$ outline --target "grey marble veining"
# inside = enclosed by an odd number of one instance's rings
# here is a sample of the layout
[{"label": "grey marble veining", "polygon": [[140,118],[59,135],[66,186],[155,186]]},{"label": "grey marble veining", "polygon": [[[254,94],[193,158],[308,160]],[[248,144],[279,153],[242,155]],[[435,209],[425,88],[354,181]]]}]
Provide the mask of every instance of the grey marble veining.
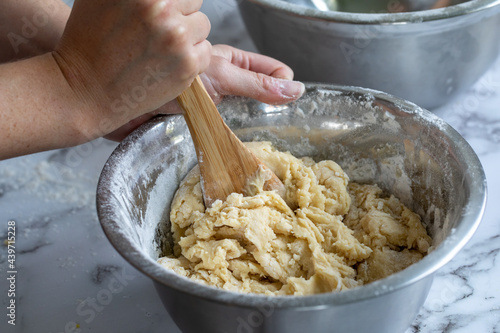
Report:
[{"label": "grey marble veining", "polygon": [[[74,148],[52,151],[0,162],[0,239],[7,239],[7,221],[16,221],[17,316],[15,326],[8,325],[5,313],[8,300],[6,278],[8,269],[6,246],[0,246],[0,304],[3,310],[0,319],[0,332],[39,333],[80,332],[158,332],[180,333],[164,309],[149,279],[137,271],[121,258],[108,242],[99,225],[95,209],[95,190],[100,170],[116,145],[101,139]],[[471,333],[500,333],[500,204],[500,174],[497,169],[500,164],[500,58],[477,84],[453,102],[434,111],[462,134],[476,151],[486,172],[488,183],[488,203],[483,221],[473,238],[457,256],[437,273],[429,297],[413,324],[405,333]],[[210,38],[213,43],[226,43],[248,50],[255,50],[245,31],[233,0],[214,0],[205,2],[203,9],[212,21],[212,32]]]}]

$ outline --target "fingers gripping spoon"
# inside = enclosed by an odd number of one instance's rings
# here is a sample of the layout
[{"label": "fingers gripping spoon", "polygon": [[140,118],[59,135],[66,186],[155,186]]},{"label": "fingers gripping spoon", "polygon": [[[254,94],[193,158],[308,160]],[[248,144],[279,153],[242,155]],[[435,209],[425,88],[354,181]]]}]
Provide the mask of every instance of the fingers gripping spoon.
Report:
[{"label": "fingers gripping spoon", "polygon": [[205,88],[199,76],[197,76],[190,87],[178,96],[177,100],[183,110],[184,116],[193,140],[199,163],[202,189],[205,205],[208,209],[216,199],[224,200],[232,193],[243,193],[248,180],[255,176],[260,168],[267,169],[268,179],[264,184],[264,190],[277,190],[280,195],[284,196],[284,186],[280,179],[265,166],[236,136],[224,122],[211,98]]}]

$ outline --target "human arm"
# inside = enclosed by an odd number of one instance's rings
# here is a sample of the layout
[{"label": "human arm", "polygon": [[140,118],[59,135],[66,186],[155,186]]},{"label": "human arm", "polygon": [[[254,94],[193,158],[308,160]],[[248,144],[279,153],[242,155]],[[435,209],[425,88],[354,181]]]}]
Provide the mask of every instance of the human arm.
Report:
[{"label": "human arm", "polygon": [[[211,44],[206,40],[211,25],[205,15],[198,11],[201,6],[201,0],[185,1],[138,0],[99,0],[93,1],[77,0],[75,4],[62,38],[53,52],[0,66],[0,160],[44,150],[76,145],[104,135],[116,129],[130,120],[156,109],[173,99],[188,86],[194,77],[206,69],[210,61]],[[122,97],[138,95],[136,99],[131,101]]]},{"label": "human arm", "polygon": [[[172,23],[169,17],[170,26],[155,27],[146,12],[131,11],[130,3],[161,3],[158,0],[120,1],[118,14],[113,10],[118,1],[104,1],[97,14],[92,12],[92,6],[77,1],[65,35],[59,44],[63,29],[61,25],[56,25],[55,30],[61,29],[51,42],[57,46],[56,51],[19,62],[0,65],[0,159],[3,159],[44,150],[73,146],[101,136],[120,141],[132,130],[158,113],[175,113],[182,112],[174,99],[189,84],[195,72],[200,73],[210,60],[210,66],[200,75],[215,102],[219,102],[224,95],[240,95],[258,99],[266,103],[279,104],[294,100],[303,93],[303,84],[290,81],[293,77],[292,69],[277,60],[223,45],[214,46],[211,58],[206,53],[201,63],[190,50],[204,42],[203,35],[208,34],[209,24],[202,15],[187,23],[184,36],[198,34],[198,39],[203,40],[197,44],[188,44],[187,48],[174,42],[182,24]],[[198,20],[207,24],[204,32],[188,30],[200,26]],[[163,50],[151,50],[151,45],[163,41]],[[59,21],[64,20],[64,11],[60,11]],[[168,22],[163,16],[161,22]],[[178,2],[168,1],[170,5]]]},{"label": "human arm", "polygon": [[3,63],[51,52],[56,46],[59,41],[70,13],[70,9],[65,3],[60,0],[34,0],[30,1],[10,0],[2,0],[0,3],[0,63]]}]

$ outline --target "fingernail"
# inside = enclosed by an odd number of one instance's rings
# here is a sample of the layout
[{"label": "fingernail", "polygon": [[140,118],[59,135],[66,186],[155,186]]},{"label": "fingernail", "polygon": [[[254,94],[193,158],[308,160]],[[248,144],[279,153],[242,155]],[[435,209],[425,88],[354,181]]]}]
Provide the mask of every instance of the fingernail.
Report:
[{"label": "fingernail", "polygon": [[288,99],[297,99],[302,96],[305,90],[305,87],[303,83],[298,81],[284,80],[280,80],[280,92],[282,96]]}]

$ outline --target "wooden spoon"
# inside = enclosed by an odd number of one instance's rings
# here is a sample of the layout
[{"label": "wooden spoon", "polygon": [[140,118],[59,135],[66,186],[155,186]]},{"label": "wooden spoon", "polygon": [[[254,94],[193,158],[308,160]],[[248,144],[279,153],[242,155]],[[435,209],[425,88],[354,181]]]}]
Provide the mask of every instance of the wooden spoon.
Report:
[{"label": "wooden spoon", "polygon": [[201,184],[205,205],[208,209],[216,199],[224,200],[232,193],[243,193],[248,179],[255,177],[259,167],[269,170],[270,179],[265,182],[264,189],[269,191],[277,190],[280,195],[284,196],[285,189],[281,180],[264,165],[236,136],[224,122],[211,98],[205,88],[199,76],[197,76],[190,87],[176,98],[184,112],[184,116],[192,137],[197,155],[201,176]]}]

